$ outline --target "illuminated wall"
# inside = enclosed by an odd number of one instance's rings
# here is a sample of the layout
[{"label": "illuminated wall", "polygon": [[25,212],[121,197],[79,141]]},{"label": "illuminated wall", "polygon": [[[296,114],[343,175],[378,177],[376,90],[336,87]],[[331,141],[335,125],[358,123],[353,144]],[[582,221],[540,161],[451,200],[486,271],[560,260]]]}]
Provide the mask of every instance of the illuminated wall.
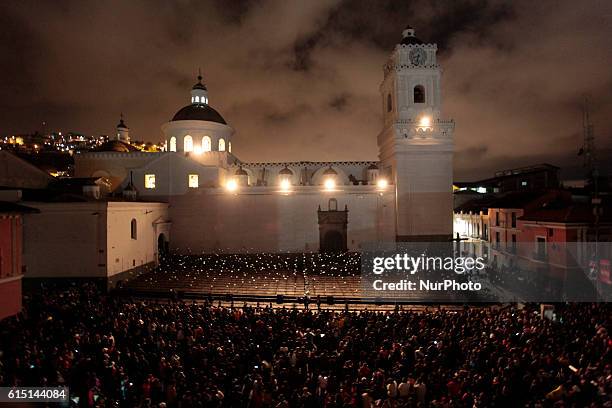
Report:
[{"label": "illuminated wall", "polygon": [[394,235],[393,192],[379,193],[375,186],[345,186],[333,192],[324,191],[320,186],[292,187],[291,193],[283,194],[278,188],[250,187],[232,194],[220,189],[199,191],[187,196],[173,196],[170,201],[170,215],[172,219],[172,233],[171,248],[181,253],[244,252],[315,252],[319,250],[319,231],[317,215],[317,208],[327,209],[329,199],[337,198],[339,210],[348,207],[348,250],[359,250],[364,243],[375,241],[393,241]]}]

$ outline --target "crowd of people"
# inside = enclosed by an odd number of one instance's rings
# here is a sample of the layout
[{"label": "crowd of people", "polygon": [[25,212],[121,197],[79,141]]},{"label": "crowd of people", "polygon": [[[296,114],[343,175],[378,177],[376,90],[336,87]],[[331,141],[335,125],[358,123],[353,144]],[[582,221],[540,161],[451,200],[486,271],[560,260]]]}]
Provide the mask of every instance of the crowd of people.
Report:
[{"label": "crowd of people", "polygon": [[85,284],[68,288],[39,290],[28,294],[23,314],[0,322],[0,386],[36,386],[64,384],[70,388],[72,405],[86,407],[395,407],[612,406],[611,329],[612,307],[608,304],[556,304],[555,319],[542,318],[538,306],[485,308],[477,307],[455,311],[440,309],[425,311],[334,311],[238,307],[226,308],[210,304],[174,301],[152,302],[110,296],[91,285]]},{"label": "crowd of people", "polygon": [[293,271],[312,275],[317,274],[336,276],[360,274],[361,264],[360,254],[356,252],[330,252],[328,253],[254,253],[226,254],[222,253],[214,254],[188,255],[172,255],[169,259],[168,266],[172,271],[183,269],[207,271],[220,271],[229,273],[245,271],[258,272],[265,272],[273,270],[282,270]]},{"label": "crowd of people", "polygon": [[345,277],[358,276],[361,271],[360,255],[356,253],[313,253],[291,254],[266,253],[250,254],[220,254],[186,255],[175,255],[169,256],[155,269],[155,273],[144,274],[131,281],[133,287],[175,287],[179,289],[188,289],[195,286],[202,286],[203,281],[211,284],[223,282],[231,289],[237,284],[256,286],[257,282],[266,280],[273,282],[285,280],[290,278],[296,281],[300,281],[303,289],[305,279],[316,276],[329,277]]}]

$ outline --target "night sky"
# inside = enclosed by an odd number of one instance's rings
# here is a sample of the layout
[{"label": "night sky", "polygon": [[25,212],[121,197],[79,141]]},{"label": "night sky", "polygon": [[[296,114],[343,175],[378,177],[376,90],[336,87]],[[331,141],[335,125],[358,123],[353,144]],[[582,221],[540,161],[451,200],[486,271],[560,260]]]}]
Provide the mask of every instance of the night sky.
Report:
[{"label": "night sky", "polygon": [[47,130],[77,131],[95,135],[112,134],[122,111],[134,140],[161,141],[160,125],[189,101],[189,91],[201,66],[211,103],[235,130],[233,152],[244,161],[339,160],[376,160],[376,136],[381,126],[381,103],[377,89],[383,77],[382,67],[407,24],[414,26],[420,39],[438,43],[440,62],[443,68],[443,117],[456,119],[455,180],[489,176],[495,170],[546,161],[580,172],[580,159],[575,155],[582,142],[581,104],[585,93],[590,96],[600,161],[611,161],[612,137],[612,1],[397,1],[150,1],[4,1],[0,3],[0,78],[0,135]]}]

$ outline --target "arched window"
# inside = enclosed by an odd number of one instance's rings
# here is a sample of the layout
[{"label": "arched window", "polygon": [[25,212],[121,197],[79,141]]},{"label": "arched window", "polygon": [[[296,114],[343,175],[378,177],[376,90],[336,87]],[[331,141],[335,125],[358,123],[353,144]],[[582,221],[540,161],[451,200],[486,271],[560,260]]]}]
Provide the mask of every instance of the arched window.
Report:
[{"label": "arched window", "polygon": [[170,138],[170,142],[169,151],[174,152],[176,152],[177,148],[176,137],[174,137],[174,136]]},{"label": "arched window", "polygon": [[221,139],[220,137],[218,145],[218,150],[221,151],[225,151],[225,141],[222,137]]},{"label": "arched window", "polygon": [[137,223],[136,219],[132,219],[131,222],[131,239],[136,240],[137,238]]},{"label": "arched window", "polygon": [[391,112],[393,108],[392,105],[392,97],[390,93],[389,93],[387,97],[387,112]]},{"label": "arched window", "polygon": [[193,138],[189,135],[188,135],[184,137],[184,151],[187,152],[192,152],[193,150]]},{"label": "arched window", "polygon": [[211,150],[211,138],[208,136],[204,136],[202,140],[202,151],[205,152],[210,152]]},{"label": "arched window", "polygon": [[425,90],[423,86],[422,85],[418,85],[414,87],[414,94],[413,92],[414,103],[425,103]]}]

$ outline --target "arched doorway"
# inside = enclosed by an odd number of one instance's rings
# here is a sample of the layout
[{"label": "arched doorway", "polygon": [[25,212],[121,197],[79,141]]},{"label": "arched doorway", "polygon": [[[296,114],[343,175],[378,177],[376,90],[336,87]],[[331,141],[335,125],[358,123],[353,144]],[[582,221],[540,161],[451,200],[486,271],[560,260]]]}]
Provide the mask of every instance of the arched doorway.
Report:
[{"label": "arched doorway", "polygon": [[321,250],[324,252],[341,252],[346,250],[346,243],[344,242],[344,238],[341,232],[337,230],[328,230],[324,235],[323,240],[321,244]]},{"label": "arched doorway", "polygon": [[328,201],[328,209],[324,210],[318,209],[319,233],[319,238],[320,252],[343,252],[347,251],[347,234],[348,210],[345,205],[345,210],[338,210],[338,204],[337,199],[333,198]]},{"label": "arched doorway", "polygon": [[158,258],[160,261],[164,260],[167,256],[169,251],[169,247],[168,242],[164,234],[162,232],[158,237]]}]

